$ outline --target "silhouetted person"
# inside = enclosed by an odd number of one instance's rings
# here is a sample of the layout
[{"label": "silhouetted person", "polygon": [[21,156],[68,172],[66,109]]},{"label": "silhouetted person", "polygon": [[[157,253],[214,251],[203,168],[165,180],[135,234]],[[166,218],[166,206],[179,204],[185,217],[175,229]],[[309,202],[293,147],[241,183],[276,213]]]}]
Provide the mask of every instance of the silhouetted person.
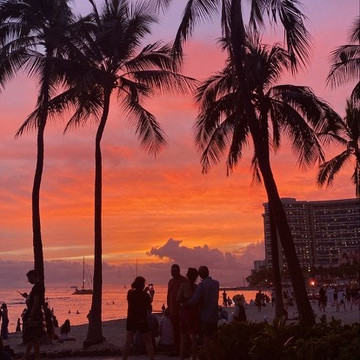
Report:
[{"label": "silhouetted person", "polygon": [[224,290],[222,294],[223,302],[223,306],[227,307],[228,305],[228,300],[226,291]]},{"label": "silhouetted person", "polygon": [[1,316],[2,320],[1,327],[1,338],[5,340],[9,339],[8,338],[8,326],[9,322],[8,311],[6,303],[3,303],[1,306]]},{"label": "silhouetted person", "polygon": [[44,307],[44,312],[46,327],[46,331],[47,335],[51,341],[57,337],[55,334],[55,329],[53,321],[53,316],[51,311],[49,307],[47,302],[45,302]]},{"label": "silhouetted person", "polygon": [[27,308],[23,318],[23,341],[26,346],[25,359],[28,359],[30,355],[31,349],[34,348],[34,358],[39,360],[40,346],[40,339],[42,335],[44,335],[43,327],[42,323],[43,319],[41,308],[45,302],[44,297],[45,289],[43,283],[39,279],[37,274],[34,270],[30,270],[26,275],[29,281],[33,286],[30,293],[27,298],[26,302]]},{"label": "silhouetted person", "polygon": [[198,270],[199,275],[202,280],[197,287],[195,293],[192,298],[185,303],[185,305],[190,305],[199,304],[201,326],[201,330],[203,339],[204,355],[206,360],[212,359],[214,354],[217,359],[218,357],[217,331],[218,315],[219,282],[217,280],[213,280],[209,275],[209,271],[207,266],[200,266]]},{"label": "silhouetted person", "polygon": [[240,295],[238,294],[234,296],[233,299],[235,305],[233,321],[241,322],[245,322],[247,320],[246,315],[244,304],[245,304],[245,299],[243,295]]},{"label": "silhouetted person", "polygon": [[16,332],[21,332],[21,323],[20,318],[17,319]]},{"label": "silhouetted person", "polygon": [[75,338],[70,336],[71,328],[70,320],[68,319],[66,319],[62,325],[60,327],[60,333],[59,340],[60,342],[65,341],[73,341],[77,340]]},{"label": "silhouetted person", "polygon": [[180,359],[183,360],[185,359],[186,348],[189,340],[191,345],[191,352],[192,360],[196,360],[197,340],[197,336],[199,332],[200,327],[199,310],[197,304],[193,305],[182,305],[185,303],[193,296],[197,287],[196,283],[195,283],[198,277],[198,271],[194,268],[189,268],[186,276],[188,281],[181,283],[177,298],[181,305],[180,316]]},{"label": "silhouetted person", "polygon": [[169,310],[171,323],[173,328],[174,344],[174,350],[168,355],[173,356],[178,356],[180,351],[180,304],[177,299],[177,295],[181,284],[186,281],[186,278],[180,274],[180,266],[174,263],[171,267],[171,273],[172,277],[169,281],[168,285],[167,300],[167,306]]},{"label": "silhouetted person", "polygon": [[145,279],[139,275],[135,279],[127,295],[128,307],[126,326],[126,339],[123,348],[123,360],[127,360],[129,353],[130,347],[133,341],[136,331],[139,331],[142,336],[148,355],[150,360],[154,360],[154,350],[151,337],[150,326],[148,319],[148,314],[151,309],[151,299],[149,294],[144,291],[145,285]]}]

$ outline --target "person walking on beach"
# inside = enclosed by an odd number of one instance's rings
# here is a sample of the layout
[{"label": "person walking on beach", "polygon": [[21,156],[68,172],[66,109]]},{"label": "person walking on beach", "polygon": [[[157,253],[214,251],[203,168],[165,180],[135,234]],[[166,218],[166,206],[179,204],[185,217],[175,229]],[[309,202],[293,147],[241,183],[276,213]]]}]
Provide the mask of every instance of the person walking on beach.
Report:
[{"label": "person walking on beach", "polygon": [[322,287],[320,287],[319,294],[319,300],[318,304],[319,306],[319,310],[325,312],[326,307],[327,303],[327,298],[325,289]]},{"label": "person walking on beach", "polygon": [[23,318],[23,341],[26,346],[25,354],[23,359],[26,360],[30,358],[31,349],[34,348],[34,359],[40,359],[40,339],[43,334],[44,336],[43,323],[43,317],[42,308],[45,302],[44,296],[45,290],[43,283],[39,279],[35,270],[30,270],[26,275],[29,283],[33,285],[31,291],[26,300],[27,309]]},{"label": "person walking on beach", "polygon": [[180,304],[177,299],[177,295],[181,284],[186,281],[186,278],[180,274],[180,268],[178,264],[173,264],[171,267],[171,274],[172,278],[168,281],[167,304],[169,310],[171,323],[173,328],[174,343],[174,347],[173,351],[168,356],[178,356],[180,351]]},{"label": "person walking on beach", "polygon": [[126,325],[126,339],[123,348],[123,360],[127,360],[129,355],[130,347],[133,341],[136,331],[139,331],[142,336],[146,349],[148,355],[150,360],[154,360],[154,349],[151,338],[150,327],[148,320],[148,312],[151,311],[151,299],[149,294],[145,291],[145,280],[142,276],[137,276],[131,286],[131,288],[128,292],[127,296],[128,306]]},{"label": "person walking on beach", "polygon": [[213,354],[218,359],[219,353],[217,335],[218,312],[219,282],[211,278],[207,266],[199,266],[198,273],[202,280],[197,287],[195,292],[191,299],[188,300],[183,306],[199,304],[201,328],[205,360],[213,359]]},{"label": "person walking on beach", "polygon": [[179,291],[177,297],[178,302],[181,304],[180,313],[180,359],[184,360],[186,355],[186,347],[189,339],[190,339],[192,360],[196,360],[197,336],[199,332],[199,326],[200,324],[198,304],[185,306],[183,304],[193,296],[197,287],[196,281],[198,277],[198,273],[197,269],[189,267],[186,276],[187,280],[180,285]]},{"label": "person walking on beach", "polygon": [[223,306],[226,307],[228,306],[228,300],[226,291],[224,290],[222,294],[223,302]]},{"label": "person walking on beach", "polygon": [[9,339],[8,338],[8,326],[9,322],[8,311],[6,303],[3,303],[1,306],[1,316],[2,320],[1,327],[1,338],[5,340]]}]

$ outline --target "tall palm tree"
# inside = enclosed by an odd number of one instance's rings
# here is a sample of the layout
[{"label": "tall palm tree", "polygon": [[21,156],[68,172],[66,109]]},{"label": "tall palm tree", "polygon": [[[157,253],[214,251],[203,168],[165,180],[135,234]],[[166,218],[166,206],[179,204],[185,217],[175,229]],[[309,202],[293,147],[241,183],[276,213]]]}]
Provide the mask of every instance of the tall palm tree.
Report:
[{"label": "tall palm tree", "polygon": [[117,99],[124,111],[124,117],[131,119],[137,135],[146,151],[156,155],[166,143],[164,134],[154,115],[144,108],[142,102],[156,90],[179,93],[192,90],[194,80],[178,74],[178,69],[171,56],[171,46],[158,43],[148,45],[141,49],[140,44],[144,37],[150,33],[150,26],[156,21],[154,4],[135,4],[128,0],[107,0],[99,10],[94,1],[89,0],[92,5],[92,12],[83,24],[83,29],[72,36],[72,46],[68,47],[69,64],[62,69],[67,75],[66,91],[51,101],[52,111],[60,111],[70,103],[75,107],[75,111],[66,128],[84,123],[90,116],[96,115],[98,123],[95,144],[95,164],[94,265],[93,292],[88,331],[84,346],[88,346],[103,341],[101,316],[102,300],[101,296],[102,292],[102,163],[101,142],[109,115],[112,94],[116,93]]},{"label": "tall palm tree", "polygon": [[32,217],[34,260],[34,267],[41,280],[44,280],[43,245],[41,231],[40,204],[40,192],[44,162],[44,133],[48,118],[48,104],[57,87],[62,81],[62,77],[57,75],[52,60],[55,55],[59,54],[66,32],[73,20],[72,13],[67,0],[6,0],[0,2],[0,84],[3,88],[6,82],[13,77],[21,70],[36,78],[39,84],[39,92],[37,98],[37,109],[26,120],[17,132],[16,136],[22,135],[26,130],[37,129],[37,159],[32,194]]},{"label": "tall palm tree", "polygon": [[312,325],[315,319],[308,299],[302,272],[297,257],[291,233],[277,188],[271,167],[270,152],[279,148],[282,134],[286,135],[292,140],[293,148],[298,154],[299,163],[305,167],[317,160],[324,158],[317,134],[338,120],[338,116],[325,102],[319,99],[308,87],[288,85],[275,85],[283,70],[291,66],[291,56],[283,49],[276,44],[270,48],[262,45],[258,37],[250,34],[247,38],[243,68],[247,74],[245,91],[241,79],[242,74],[232,60],[230,54],[225,68],[205,81],[198,89],[196,99],[200,107],[199,114],[195,127],[197,143],[202,154],[201,161],[204,173],[208,171],[211,166],[219,162],[222,154],[228,149],[227,168],[230,173],[242,156],[244,147],[251,140],[254,147],[254,153],[252,163],[256,177],[263,182],[267,193],[270,211],[285,254],[294,290],[300,319],[305,324]]},{"label": "tall palm tree", "polygon": [[343,151],[329,160],[324,162],[320,166],[317,181],[320,186],[325,184],[328,186],[333,183],[334,178],[347,162],[348,163],[353,156],[355,160],[354,168],[354,172],[352,176],[352,180],[355,186],[355,193],[357,198],[360,198],[360,108],[354,105],[354,101],[350,99],[347,101],[346,114],[344,120],[340,119],[339,124],[341,128],[340,132],[335,133],[332,131],[326,131],[325,135],[335,141],[339,145],[343,147]]},{"label": "tall palm tree", "polygon": [[[314,322],[314,317],[308,299],[301,270],[297,260],[294,245],[283,207],[277,191],[270,167],[270,162],[262,140],[262,129],[255,126],[257,122],[257,116],[252,103],[252,90],[249,80],[250,75],[246,66],[246,28],[243,16],[244,5],[245,1],[241,0],[188,0],[184,13],[174,44],[174,54],[177,59],[182,57],[182,44],[191,34],[196,23],[200,20],[211,19],[214,14],[221,11],[221,24],[224,41],[224,47],[229,52],[228,61],[236,70],[235,75],[238,80],[238,95],[242,101],[242,106],[237,108],[235,116],[248,118],[256,154],[256,162],[261,170],[269,198],[269,207],[273,213],[273,219],[277,228],[288,263],[289,271],[295,290],[296,300],[303,317],[303,321],[310,324]],[[308,53],[310,42],[310,37],[304,24],[304,16],[300,9],[300,3],[296,0],[250,0],[250,12],[249,25],[251,29],[257,32],[264,24],[265,15],[268,15],[269,20],[277,23],[279,19],[284,28],[288,57],[291,70],[296,71],[301,65],[305,65],[309,61]],[[159,5],[168,6],[172,0],[158,0]]]},{"label": "tall palm tree", "polygon": [[351,101],[359,107],[360,97],[360,24],[360,16],[355,18],[355,20],[350,31],[349,41],[351,44],[340,46],[332,52],[330,60],[332,64],[326,82],[332,86],[336,87],[353,80],[357,81],[351,95]]}]

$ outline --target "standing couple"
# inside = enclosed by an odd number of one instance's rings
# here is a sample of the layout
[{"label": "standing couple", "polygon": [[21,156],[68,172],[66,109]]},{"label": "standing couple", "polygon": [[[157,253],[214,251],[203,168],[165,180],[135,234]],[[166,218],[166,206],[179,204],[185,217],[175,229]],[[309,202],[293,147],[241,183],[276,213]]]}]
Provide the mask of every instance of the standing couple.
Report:
[{"label": "standing couple", "polygon": [[[200,266],[197,271],[195,268],[189,268],[185,278],[181,275],[179,265],[173,264],[171,268],[171,273],[172,277],[168,284],[167,304],[169,309],[171,322],[173,327],[174,339],[174,350],[170,355],[176,356],[180,355],[181,360],[185,358],[186,340],[190,336],[192,358],[196,360],[196,344],[197,336],[200,332],[202,337],[205,359],[211,359],[213,354],[218,352],[217,345],[218,300],[219,296],[219,281],[211,279],[207,266]],[[201,281],[197,286],[195,282],[199,274]]]}]

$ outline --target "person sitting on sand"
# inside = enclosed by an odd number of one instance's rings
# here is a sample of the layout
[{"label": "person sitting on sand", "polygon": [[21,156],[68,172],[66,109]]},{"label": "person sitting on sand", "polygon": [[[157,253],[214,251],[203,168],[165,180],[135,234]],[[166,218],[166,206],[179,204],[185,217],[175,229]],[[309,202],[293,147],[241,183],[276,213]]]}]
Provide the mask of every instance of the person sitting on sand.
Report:
[{"label": "person sitting on sand", "polygon": [[159,321],[159,337],[160,335],[159,344],[161,346],[170,347],[174,345],[173,330],[170,318],[170,313],[168,308],[167,307],[164,311],[164,312]]},{"label": "person sitting on sand", "polygon": [[151,337],[150,327],[148,319],[148,313],[151,309],[151,299],[149,294],[144,291],[145,285],[145,279],[139,275],[135,279],[127,295],[128,307],[126,326],[126,339],[123,348],[123,360],[127,360],[129,355],[130,347],[133,342],[134,336],[137,330],[141,333],[150,360],[154,360],[154,349]]},{"label": "person sitting on sand", "polygon": [[245,299],[244,295],[237,294],[233,297],[233,301],[235,305],[235,309],[233,319],[233,321],[239,322],[243,322],[247,321],[245,309],[244,305],[245,303]]},{"label": "person sitting on sand", "polygon": [[46,326],[46,332],[49,339],[52,340],[57,339],[57,335],[55,333],[55,329],[53,321],[53,316],[51,311],[49,307],[47,302],[46,301],[43,308]]},{"label": "person sitting on sand", "polygon": [[69,318],[68,320],[67,318],[64,323],[61,325],[60,330],[60,335],[58,340],[61,342],[66,341],[73,341],[77,340],[75,338],[70,336],[71,327]]}]

